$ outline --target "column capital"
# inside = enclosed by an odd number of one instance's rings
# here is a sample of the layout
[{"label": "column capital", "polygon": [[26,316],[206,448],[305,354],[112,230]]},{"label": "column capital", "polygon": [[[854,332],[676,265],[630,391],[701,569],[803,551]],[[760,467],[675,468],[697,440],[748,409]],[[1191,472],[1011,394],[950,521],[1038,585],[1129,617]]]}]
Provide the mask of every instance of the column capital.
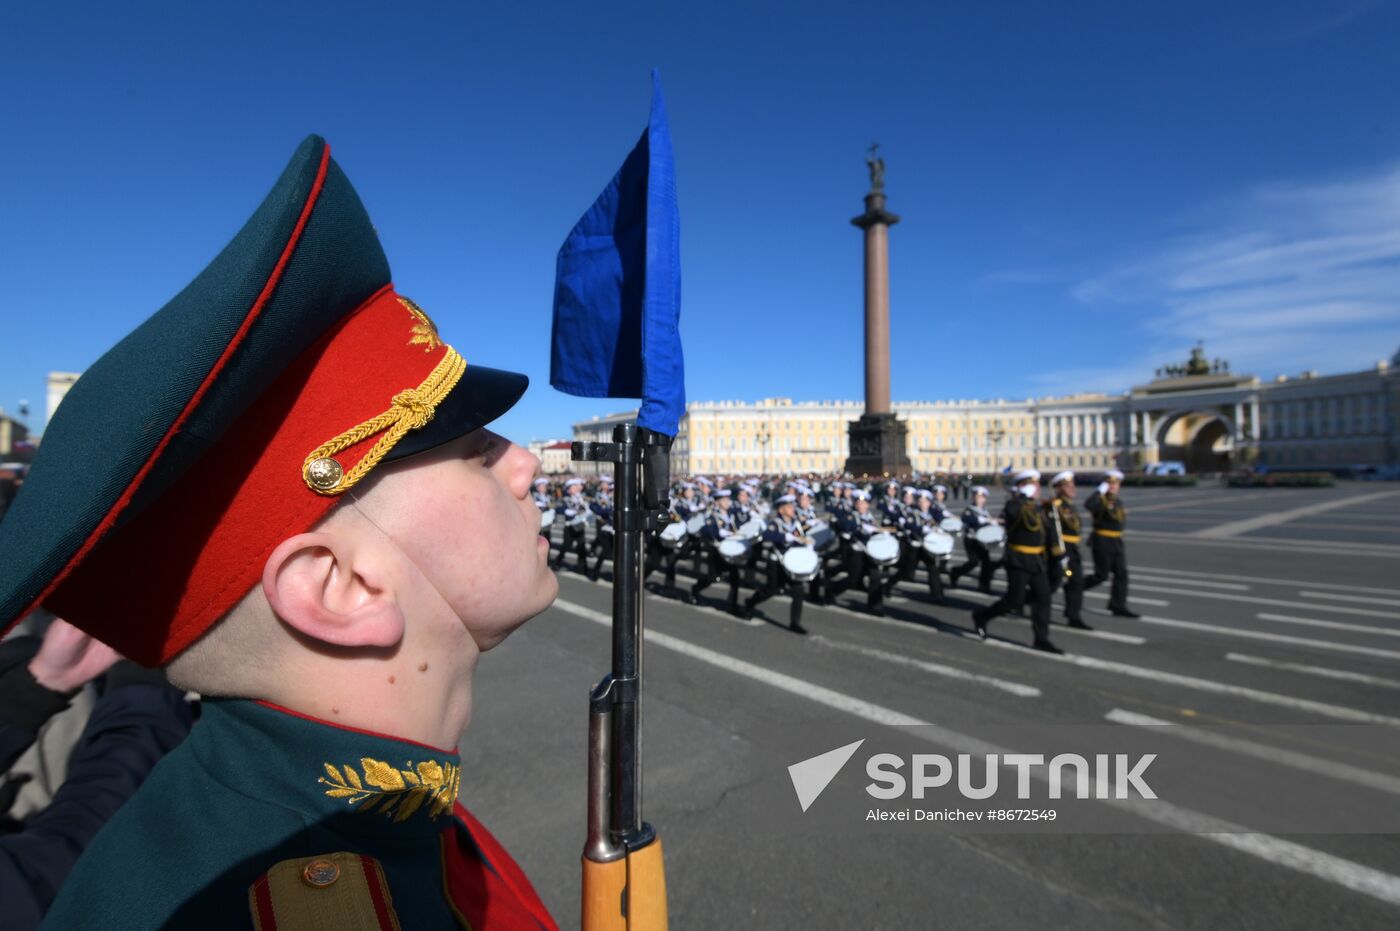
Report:
[{"label": "column capital", "polygon": [[885,194],[878,192],[870,192],[865,197],[866,210],[863,214],[852,219],[851,224],[866,230],[880,224],[891,226],[899,222],[900,217],[885,210]]}]

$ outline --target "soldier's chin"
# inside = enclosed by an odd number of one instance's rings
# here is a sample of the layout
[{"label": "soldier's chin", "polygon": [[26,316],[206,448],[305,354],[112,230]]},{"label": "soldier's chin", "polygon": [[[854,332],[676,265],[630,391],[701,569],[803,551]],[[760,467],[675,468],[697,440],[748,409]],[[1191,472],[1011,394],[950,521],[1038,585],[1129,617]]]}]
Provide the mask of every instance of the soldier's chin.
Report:
[{"label": "soldier's chin", "polygon": [[553,604],[559,593],[558,580],[554,572],[546,566],[531,595],[529,603],[523,607],[522,615],[519,620],[497,632],[495,637],[480,644],[483,651],[490,649],[502,641],[517,629],[546,610]]}]

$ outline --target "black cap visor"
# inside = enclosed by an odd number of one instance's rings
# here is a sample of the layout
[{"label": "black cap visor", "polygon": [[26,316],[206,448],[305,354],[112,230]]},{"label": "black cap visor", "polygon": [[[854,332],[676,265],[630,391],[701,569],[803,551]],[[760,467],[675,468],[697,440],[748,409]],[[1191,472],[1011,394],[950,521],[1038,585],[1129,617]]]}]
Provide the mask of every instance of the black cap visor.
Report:
[{"label": "black cap visor", "polygon": [[409,431],[394,447],[384,460],[397,461],[436,448],[489,424],[513,407],[528,387],[528,375],[469,364],[458,384],[437,406],[433,418],[422,428]]}]

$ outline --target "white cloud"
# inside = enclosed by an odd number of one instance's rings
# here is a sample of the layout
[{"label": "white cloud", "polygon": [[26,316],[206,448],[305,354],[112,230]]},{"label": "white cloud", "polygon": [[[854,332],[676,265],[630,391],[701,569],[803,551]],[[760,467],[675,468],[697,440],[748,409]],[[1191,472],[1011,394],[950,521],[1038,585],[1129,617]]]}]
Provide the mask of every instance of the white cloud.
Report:
[{"label": "white cloud", "polygon": [[1230,359],[1235,370],[1265,375],[1315,369],[1326,372],[1362,368],[1390,355],[1400,343],[1400,166],[1341,182],[1263,185],[1196,213],[1201,227],[1196,232],[1158,245],[1131,261],[1077,284],[1071,294],[1090,306],[1134,305],[1143,329],[1139,360],[1149,369],[1178,359],[1195,340],[1205,340],[1209,354]]}]

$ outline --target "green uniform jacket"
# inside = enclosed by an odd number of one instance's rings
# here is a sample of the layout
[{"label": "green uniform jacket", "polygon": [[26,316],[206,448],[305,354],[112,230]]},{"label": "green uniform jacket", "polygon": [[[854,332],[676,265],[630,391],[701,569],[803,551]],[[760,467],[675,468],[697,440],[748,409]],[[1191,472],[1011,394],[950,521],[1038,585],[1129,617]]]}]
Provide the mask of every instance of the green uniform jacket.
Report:
[{"label": "green uniform jacket", "polygon": [[[210,700],[188,739],[157,766],[140,789],[101,830],[64,885],[43,927],[61,929],[248,929],[345,927],[423,929],[556,928],[524,874],[494,838],[456,800],[461,777],[457,753],[332,724],[259,702]],[[358,916],[360,924],[344,920],[346,908]]]}]

